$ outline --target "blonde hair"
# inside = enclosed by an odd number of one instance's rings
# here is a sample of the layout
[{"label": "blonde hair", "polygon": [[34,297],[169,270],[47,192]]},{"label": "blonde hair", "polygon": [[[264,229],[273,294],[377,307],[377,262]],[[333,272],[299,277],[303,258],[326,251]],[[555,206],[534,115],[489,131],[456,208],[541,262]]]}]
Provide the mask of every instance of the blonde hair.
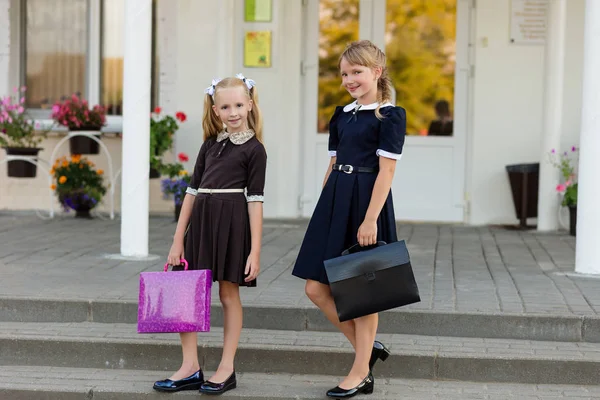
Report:
[{"label": "blonde hair", "polygon": [[252,108],[248,115],[248,124],[250,129],[254,130],[257,139],[262,142],[262,131],[263,125],[261,112],[258,103],[258,98],[255,86],[249,89],[244,81],[236,77],[230,77],[222,80],[214,87],[214,95],[205,94],[203,121],[204,141],[212,137],[216,137],[219,132],[223,131],[223,123],[220,118],[216,114],[212,108],[215,104],[214,99],[220,89],[239,87],[243,88],[245,93],[253,103]]},{"label": "blonde hair", "polygon": [[391,101],[392,97],[392,83],[389,77],[386,62],[386,56],[384,52],[369,40],[361,40],[350,43],[345,49],[341,55],[338,62],[339,69],[343,58],[351,65],[359,65],[373,69],[380,67],[382,72],[377,82],[377,101],[379,104],[375,112],[377,118],[382,119],[383,117],[379,110],[382,104]]}]

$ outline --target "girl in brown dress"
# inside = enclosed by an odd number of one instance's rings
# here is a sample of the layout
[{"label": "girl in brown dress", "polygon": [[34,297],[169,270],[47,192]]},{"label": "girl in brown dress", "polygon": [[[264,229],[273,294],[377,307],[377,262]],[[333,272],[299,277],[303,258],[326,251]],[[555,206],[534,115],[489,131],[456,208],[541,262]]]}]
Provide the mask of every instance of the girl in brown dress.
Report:
[{"label": "girl in brown dress", "polygon": [[262,119],[256,100],[256,90],[253,81],[239,74],[235,77],[214,81],[206,90],[203,124],[204,142],[200,149],[196,162],[193,175],[184,200],[173,241],[168,257],[168,264],[179,265],[183,257],[189,262],[189,269],[211,269],[214,282],[219,281],[219,293],[224,313],[224,338],[222,358],[215,374],[205,382],[199,364],[197,350],[197,333],[181,333],[183,360],[181,368],[168,379],[156,382],[154,388],[161,391],[198,390],[204,393],[219,394],[236,387],[234,359],[242,329],[242,307],[239,294],[239,286],[256,286],[256,278],[260,270],[260,257],[262,230],[263,202],[266,166],[266,150],[261,142],[262,130]]}]

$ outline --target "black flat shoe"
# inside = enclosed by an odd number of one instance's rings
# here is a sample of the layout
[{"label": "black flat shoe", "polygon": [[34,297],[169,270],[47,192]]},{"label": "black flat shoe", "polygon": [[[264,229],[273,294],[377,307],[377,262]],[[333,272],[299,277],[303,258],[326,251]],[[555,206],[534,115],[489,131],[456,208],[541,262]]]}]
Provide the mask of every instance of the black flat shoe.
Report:
[{"label": "black flat shoe", "polygon": [[369,369],[372,370],[377,360],[380,359],[381,361],[385,361],[390,355],[391,354],[389,350],[385,347],[385,345],[378,341],[375,341],[369,363]]},{"label": "black flat shoe", "polygon": [[350,398],[355,396],[359,394],[372,394],[374,389],[374,379],[370,371],[368,375],[358,386],[350,389],[343,389],[338,386],[328,391],[326,395],[331,398]]},{"label": "black flat shoe", "polygon": [[214,383],[210,381],[206,381],[200,386],[199,391],[204,394],[219,395],[223,393],[232,389],[235,389],[237,385],[235,371],[234,371],[227,380],[221,383]]},{"label": "black flat shoe", "polygon": [[153,389],[164,392],[174,392],[186,390],[198,390],[202,384],[204,380],[204,378],[202,370],[200,370],[188,377],[180,380],[175,380],[167,379],[155,382],[153,386]]}]

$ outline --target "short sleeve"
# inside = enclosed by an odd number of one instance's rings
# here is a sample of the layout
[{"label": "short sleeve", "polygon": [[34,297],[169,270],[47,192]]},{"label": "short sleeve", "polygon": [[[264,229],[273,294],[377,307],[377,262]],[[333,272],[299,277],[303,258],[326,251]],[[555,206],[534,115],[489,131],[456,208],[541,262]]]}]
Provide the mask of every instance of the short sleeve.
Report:
[{"label": "short sleeve", "polygon": [[201,182],[202,176],[204,172],[205,164],[205,158],[207,150],[209,146],[209,141],[205,141],[202,145],[199,151],[194,168],[194,171],[189,185],[187,189],[186,188],[186,193],[196,196],[197,194],[197,190]]},{"label": "short sleeve", "polygon": [[333,115],[329,123],[329,139],[328,150],[329,156],[334,157],[337,155],[337,148],[339,141],[337,126],[339,118],[343,110],[343,107],[337,106]]},{"label": "short sleeve", "polygon": [[377,154],[379,156],[397,160],[401,159],[406,132],[406,114],[404,109],[400,107],[390,107],[389,110],[385,110],[384,117],[381,123],[381,127],[379,135],[379,144]]},{"label": "short sleeve", "polygon": [[247,191],[247,202],[264,202],[264,190],[266,174],[267,155],[264,147],[261,142],[252,149],[249,157]]}]

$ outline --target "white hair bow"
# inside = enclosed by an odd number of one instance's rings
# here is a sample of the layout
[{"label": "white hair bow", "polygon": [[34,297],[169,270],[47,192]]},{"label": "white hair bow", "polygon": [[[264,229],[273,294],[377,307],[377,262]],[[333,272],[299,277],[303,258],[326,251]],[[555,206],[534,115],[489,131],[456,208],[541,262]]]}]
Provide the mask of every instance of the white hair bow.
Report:
[{"label": "white hair bow", "polygon": [[249,90],[253,88],[256,84],[257,83],[253,80],[249,78],[244,77],[244,75],[240,73],[238,73],[237,75],[236,73],[236,78],[241,79],[246,85]]},{"label": "white hair bow", "polygon": [[219,78],[215,78],[214,80],[213,78],[211,85],[205,89],[204,93],[211,95],[209,96],[213,96],[215,92],[215,89],[216,85],[222,80]]}]

